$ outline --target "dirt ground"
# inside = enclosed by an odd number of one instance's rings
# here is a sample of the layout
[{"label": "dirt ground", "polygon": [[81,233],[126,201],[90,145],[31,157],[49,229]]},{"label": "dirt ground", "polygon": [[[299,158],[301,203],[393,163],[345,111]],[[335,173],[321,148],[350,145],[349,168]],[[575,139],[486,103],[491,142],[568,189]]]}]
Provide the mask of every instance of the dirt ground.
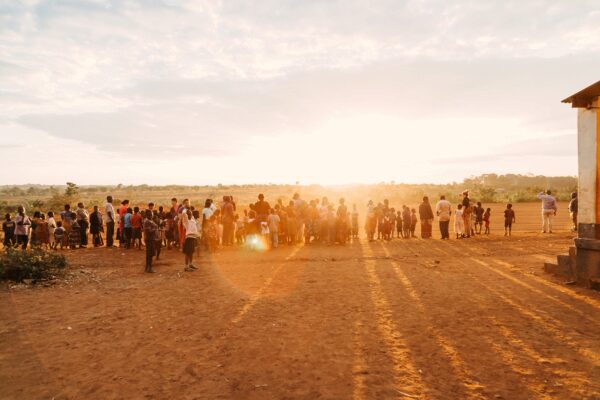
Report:
[{"label": "dirt ground", "polygon": [[71,268],[68,280],[49,287],[32,288],[20,286],[0,289],[0,399],[207,399],[224,398],[247,399],[376,399],[399,398],[438,399],[600,399],[600,293],[568,285],[542,272],[543,261],[567,252],[574,236],[566,231],[566,215],[553,235],[525,232],[527,224],[537,231],[535,212],[510,239],[496,234],[486,237],[450,241],[411,239],[369,243],[363,240],[343,246],[290,246],[263,253],[229,249],[198,259],[199,271],[184,274],[182,253],[167,250],[154,275],[143,274],[144,251],[97,248],[68,252]]}]

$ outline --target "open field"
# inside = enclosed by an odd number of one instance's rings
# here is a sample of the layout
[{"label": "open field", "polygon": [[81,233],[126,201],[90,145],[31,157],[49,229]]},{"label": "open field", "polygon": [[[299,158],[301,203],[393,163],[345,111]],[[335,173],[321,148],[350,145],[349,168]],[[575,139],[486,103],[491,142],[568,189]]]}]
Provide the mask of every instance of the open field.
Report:
[{"label": "open field", "polygon": [[68,252],[73,271],[69,280],[47,288],[30,289],[21,287],[0,290],[0,383],[0,399],[53,398],[57,399],[164,398],[203,399],[207,398],[280,399],[354,398],[359,399],[405,398],[436,399],[591,399],[600,397],[600,294],[578,287],[567,286],[542,272],[543,261],[566,252],[573,236],[564,232],[551,235],[528,233],[506,238],[496,235],[465,240],[394,240],[388,243],[360,241],[343,246],[288,246],[264,254],[228,249],[201,258],[199,272],[182,273],[182,254],[169,250],[157,265],[157,275],[143,274],[144,251],[97,248]]}]

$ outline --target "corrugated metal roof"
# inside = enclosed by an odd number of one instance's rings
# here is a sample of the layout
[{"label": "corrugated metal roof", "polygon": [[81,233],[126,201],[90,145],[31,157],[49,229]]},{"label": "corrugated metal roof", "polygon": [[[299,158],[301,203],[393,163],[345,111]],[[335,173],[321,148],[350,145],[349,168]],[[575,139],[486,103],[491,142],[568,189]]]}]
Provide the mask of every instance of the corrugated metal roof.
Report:
[{"label": "corrugated metal roof", "polygon": [[595,98],[600,97],[600,81],[595,83],[576,93],[561,101],[564,103],[571,103],[573,108],[586,108],[590,107],[592,102]]}]

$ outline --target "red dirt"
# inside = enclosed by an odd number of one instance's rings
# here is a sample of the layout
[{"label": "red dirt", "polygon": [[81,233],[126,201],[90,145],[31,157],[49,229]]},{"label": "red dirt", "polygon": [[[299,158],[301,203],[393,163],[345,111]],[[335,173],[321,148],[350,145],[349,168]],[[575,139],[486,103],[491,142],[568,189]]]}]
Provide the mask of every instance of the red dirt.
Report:
[{"label": "red dirt", "polygon": [[69,253],[73,278],[49,288],[13,288],[0,291],[1,399],[218,398],[401,398],[405,395],[426,399],[490,398],[513,399],[579,399],[600,397],[600,294],[582,288],[567,286],[540,271],[544,260],[565,252],[572,241],[568,233],[551,235],[523,234],[509,238],[490,237],[446,242],[435,240],[395,240],[390,243],[353,243],[344,247],[308,246],[288,247],[265,253],[226,250],[198,262],[199,272],[183,273],[181,253],[169,250],[157,265],[157,275],[143,274],[143,250],[91,249]]}]

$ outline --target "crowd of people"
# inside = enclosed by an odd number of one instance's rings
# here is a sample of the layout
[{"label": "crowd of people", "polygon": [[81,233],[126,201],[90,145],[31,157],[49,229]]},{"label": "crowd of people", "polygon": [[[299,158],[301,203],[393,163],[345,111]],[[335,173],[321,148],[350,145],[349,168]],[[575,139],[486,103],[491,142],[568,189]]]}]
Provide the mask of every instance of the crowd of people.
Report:
[{"label": "crowd of people", "polygon": [[[243,246],[253,250],[273,248],[283,245],[323,243],[327,245],[342,244],[359,239],[359,212],[355,203],[350,210],[343,197],[332,203],[327,197],[305,201],[297,192],[286,205],[280,198],[273,206],[259,193],[257,201],[240,211],[232,196],[224,196],[219,203],[207,198],[202,209],[196,208],[186,198],[180,203],[177,198],[172,198],[170,207],[156,206],[150,201],[143,210],[137,206],[131,207],[128,199],[115,206],[112,197],[108,195],[102,213],[97,205],[90,211],[80,202],[74,212],[69,204],[57,215],[50,211],[45,214],[36,210],[30,218],[23,207],[19,207],[15,216],[6,214],[3,224],[4,246],[27,249],[28,245],[57,250],[67,248],[74,249],[88,247],[90,234],[92,246],[115,247],[115,239],[123,249],[146,249],[146,272],[154,272],[152,264],[154,258],[158,259],[162,248],[181,250],[185,255],[185,272],[197,269],[193,262],[194,255],[202,250],[212,252],[222,246]],[[377,204],[370,200],[367,204],[364,227],[368,241],[378,240],[407,239],[416,237],[416,226],[420,223],[420,235],[424,240],[433,237],[433,220],[437,217],[441,239],[450,240],[450,223],[454,216],[454,233],[457,239],[490,233],[491,208],[484,208],[481,202],[472,202],[467,191],[463,191],[461,202],[454,207],[442,194],[434,206],[426,195],[416,209],[403,205],[397,210],[386,200]],[[557,213],[556,200],[548,191],[537,195],[542,202],[543,232],[552,232],[552,219]],[[511,204],[507,204],[504,214],[504,235],[511,235],[516,216]],[[577,225],[577,196],[574,192],[569,206],[575,230]]]}]

